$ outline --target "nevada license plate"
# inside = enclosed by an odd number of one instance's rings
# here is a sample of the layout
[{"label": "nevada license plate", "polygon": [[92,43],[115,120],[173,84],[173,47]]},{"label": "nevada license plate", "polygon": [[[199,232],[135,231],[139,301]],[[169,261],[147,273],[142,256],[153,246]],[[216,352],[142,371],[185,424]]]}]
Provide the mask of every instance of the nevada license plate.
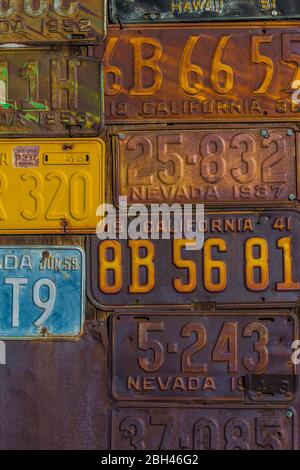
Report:
[{"label": "nevada license plate", "polygon": [[68,50],[36,49],[24,48],[0,48],[0,84],[1,88],[0,101],[0,136],[24,137],[29,136],[41,137],[45,136],[70,137],[75,135],[84,136],[98,136],[103,124],[102,113],[102,92],[101,69],[98,61],[90,57],[72,56]]},{"label": "nevada license plate", "polygon": [[58,139],[51,141],[44,139],[35,139],[7,140],[2,138],[0,156],[0,233],[76,233],[94,232],[98,219],[96,213],[98,205],[104,202],[104,181],[105,157],[104,142],[99,139],[72,139],[68,140]]},{"label": "nevada license plate", "polygon": [[103,59],[105,72],[106,120],[108,124],[131,122],[181,122],[218,121],[222,122],[261,121],[294,121],[300,119],[299,93],[300,69],[300,29],[297,22],[281,22],[248,24],[242,23],[220,25],[213,23],[208,26],[204,24],[183,25],[179,28],[175,25],[155,26],[145,25],[141,27],[128,25],[126,28],[112,27],[105,46],[97,46],[95,54]]},{"label": "nevada license plate", "polygon": [[74,43],[78,44],[91,43],[91,44],[99,42],[104,36],[106,28],[106,0],[73,0],[69,1],[61,0],[40,0],[37,2],[33,0],[9,0],[5,2],[3,0],[0,5],[0,43],[27,44],[38,43],[39,45],[45,43]]},{"label": "nevada license plate", "polygon": [[222,0],[136,0],[129,2],[124,2],[124,0],[110,0],[110,17],[113,22],[130,23],[176,22],[218,21],[227,20],[231,21],[236,20],[264,19],[295,18],[300,18],[300,6],[298,0],[236,0],[233,2]]},{"label": "nevada license plate", "polygon": [[[297,390],[297,378],[295,368],[291,361],[293,340],[298,339],[298,319],[293,314],[258,311],[250,313],[216,313],[210,314],[181,312],[171,313],[115,314],[111,320],[112,331],[111,350],[111,374],[112,394],[116,400],[135,401],[141,400],[172,401],[218,402],[222,401],[241,402],[257,401],[274,402],[287,402],[292,400]],[[265,383],[273,378],[273,385],[267,388]],[[256,383],[253,388],[251,377],[255,377]]]},{"label": "nevada license plate", "polygon": [[[88,244],[89,260],[89,294],[92,302],[103,309],[114,310],[121,308],[175,306],[194,307],[201,303],[215,303],[218,307],[236,305],[243,307],[259,305],[282,306],[298,306],[300,299],[300,251],[298,247],[300,236],[300,213],[295,210],[272,210],[259,212],[234,212],[206,213],[204,221],[199,221],[197,228],[195,219],[193,227],[197,233],[204,232],[204,244],[202,249],[188,250],[186,246],[186,240],[177,239],[162,239],[162,233],[155,232],[161,239],[151,239],[151,234],[146,232],[151,225],[147,217],[139,222],[150,239],[142,240],[111,239],[101,240],[94,236],[90,237]],[[171,230],[175,227],[167,222],[158,223],[162,231]],[[128,232],[132,229],[130,219],[128,223]],[[122,238],[127,236],[121,226]],[[191,224],[190,217],[186,223]]]},{"label": "nevada license plate", "polygon": [[28,246],[0,246],[0,253],[1,305],[0,328],[0,337],[4,339],[47,339],[76,338],[81,334],[84,314],[85,296],[85,256],[83,251],[80,247]]},{"label": "nevada license plate", "polygon": [[116,450],[249,450],[291,450],[296,448],[296,428],[297,416],[295,410],[287,408],[280,408],[272,407],[268,408],[244,407],[222,407],[206,408],[188,406],[182,407],[131,407],[117,407],[112,410],[111,449]]},{"label": "nevada license plate", "polygon": [[244,127],[240,125],[227,127],[223,124],[222,127],[185,129],[122,129],[113,137],[116,157],[115,192],[115,201],[118,205],[119,196],[126,196],[129,203],[178,203],[201,202],[220,206],[227,203],[251,203],[259,204],[287,202],[299,195],[297,172],[298,148],[296,140],[298,134],[293,126],[287,127]]}]

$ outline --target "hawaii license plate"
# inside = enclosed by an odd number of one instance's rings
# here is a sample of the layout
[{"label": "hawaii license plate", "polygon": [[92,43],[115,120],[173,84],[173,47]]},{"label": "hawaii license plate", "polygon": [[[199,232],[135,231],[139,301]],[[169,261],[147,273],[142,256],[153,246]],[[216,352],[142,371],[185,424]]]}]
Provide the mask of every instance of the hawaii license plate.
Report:
[{"label": "hawaii license plate", "polygon": [[300,6],[298,0],[237,0],[233,1],[223,0],[137,0],[129,2],[124,2],[124,0],[110,0],[110,16],[113,22],[130,23],[182,22],[220,21],[224,21],[264,19],[268,20],[284,18],[300,18]]}]

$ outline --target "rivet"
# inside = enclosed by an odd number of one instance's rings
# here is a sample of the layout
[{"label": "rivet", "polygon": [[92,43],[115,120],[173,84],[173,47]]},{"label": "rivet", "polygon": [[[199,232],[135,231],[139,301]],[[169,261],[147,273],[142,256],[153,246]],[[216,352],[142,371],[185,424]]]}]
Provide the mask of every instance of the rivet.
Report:
[{"label": "rivet", "polygon": [[288,135],[286,136],[293,136],[294,134],[294,130],[292,129],[288,129],[286,134]]},{"label": "rivet", "polygon": [[296,200],[296,196],[293,194],[289,194],[288,198],[291,202],[292,201]]},{"label": "rivet", "polygon": [[267,138],[269,136],[269,132],[268,129],[262,129],[260,132],[261,136],[265,138]]},{"label": "rivet", "polygon": [[118,136],[120,140],[124,140],[126,137],[127,136],[123,133],[119,133]]},{"label": "rivet", "polygon": [[287,419],[288,418],[292,418],[293,416],[293,412],[289,410],[286,412]]}]

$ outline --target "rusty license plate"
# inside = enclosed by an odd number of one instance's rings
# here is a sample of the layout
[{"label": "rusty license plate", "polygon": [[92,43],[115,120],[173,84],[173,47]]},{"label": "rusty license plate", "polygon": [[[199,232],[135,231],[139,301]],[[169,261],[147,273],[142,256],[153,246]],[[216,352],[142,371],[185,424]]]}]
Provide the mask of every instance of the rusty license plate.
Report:
[{"label": "rusty license plate", "polygon": [[178,203],[201,202],[208,204],[241,203],[251,203],[259,204],[287,202],[299,194],[297,172],[298,147],[296,143],[296,133],[294,128],[266,128],[260,127],[244,128],[240,126],[236,128],[192,129],[120,130],[118,136],[114,137],[116,154],[115,203],[120,196],[126,196],[129,203]]},{"label": "rusty license plate", "polygon": [[[117,310],[121,308],[181,306],[187,308],[203,303],[213,303],[218,307],[236,305],[244,307],[258,305],[273,306],[298,306],[300,299],[300,251],[297,246],[300,236],[300,213],[295,210],[271,210],[259,212],[234,212],[206,213],[204,221],[193,222],[196,231],[204,233],[204,243],[202,249],[189,250],[184,239],[151,239],[147,239],[127,240],[122,238],[101,240],[96,235],[91,237],[88,243],[89,259],[89,294],[93,303],[100,308]],[[165,219],[158,223],[162,231],[174,228],[170,217],[170,222]],[[145,218],[140,221],[146,231],[151,224],[151,219]],[[128,231],[132,230],[131,222],[136,223],[136,219],[129,219]],[[124,227],[119,230],[122,237],[127,237]],[[187,224],[192,222],[188,217]],[[151,228],[156,225],[155,219]]]},{"label": "rusty license plate", "polygon": [[265,409],[255,407],[247,408],[228,407],[204,408],[188,406],[184,407],[162,407],[158,408],[150,407],[137,407],[133,408],[121,407],[112,409],[111,449],[116,450],[256,450],[291,450],[296,448],[296,424],[297,416],[295,410],[291,408],[280,408],[273,407]]},{"label": "rusty license plate", "polygon": [[37,1],[33,0],[9,0],[0,2],[0,43],[27,44],[59,43],[92,44],[97,43],[104,37],[106,28],[106,0],[41,0]]},{"label": "rusty license plate", "polygon": [[283,18],[300,18],[300,6],[298,0],[237,0],[233,1],[223,0],[139,0],[127,2],[123,0],[111,0],[110,5],[110,17],[113,22],[130,23],[138,23],[175,22],[222,21],[265,19],[269,20]]},{"label": "rusty license plate", "polygon": [[0,136],[24,137],[29,136],[41,137],[46,136],[69,137],[74,135],[95,136],[99,134],[103,124],[102,113],[102,100],[101,69],[98,61],[92,58],[77,56],[72,56],[68,50],[59,50],[23,48],[9,48],[0,50],[0,85],[2,90],[0,100]]},{"label": "rusty license plate", "polygon": [[[171,312],[155,314],[117,314],[112,317],[111,368],[112,393],[115,399],[128,401],[149,400],[213,402],[227,401],[238,402],[254,401],[283,402],[292,400],[296,392],[296,383],[295,368],[291,360],[293,340],[298,338],[298,327],[297,318],[291,314],[260,311],[251,313],[222,313],[213,314],[177,312],[174,316]],[[272,387],[269,383],[273,378]]]},{"label": "rusty license plate", "polygon": [[238,23],[234,25],[183,25],[179,29],[177,25],[153,26],[129,26],[123,29],[112,27],[105,46],[96,47],[96,55],[103,58],[105,74],[106,118],[108,124],[131,122],[183,122],[218,121],[222,122],[261,121],[296,121],[300,119],[299,92],[300,68],[300,28],[296,22],[275,22],[270,24],[262,23]]}]

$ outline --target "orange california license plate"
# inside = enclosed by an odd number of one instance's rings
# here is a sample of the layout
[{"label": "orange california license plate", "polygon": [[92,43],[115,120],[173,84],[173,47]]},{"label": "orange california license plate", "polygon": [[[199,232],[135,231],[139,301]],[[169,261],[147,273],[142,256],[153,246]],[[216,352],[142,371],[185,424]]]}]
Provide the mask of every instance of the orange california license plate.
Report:
[{"label": "orange california license plate", "polygon": [[297,22],[276,22],[266,23],[261,22],[228,24],[194,24],[156,26],[151,25],[118,27],[111,27],[105,46],[98,46],[96,54],[103,59],[105,70],[106,123],[141,122],[181,122],[218,121],[222,122],[261,121],[294,121],[300,119],[300,28]]}]

